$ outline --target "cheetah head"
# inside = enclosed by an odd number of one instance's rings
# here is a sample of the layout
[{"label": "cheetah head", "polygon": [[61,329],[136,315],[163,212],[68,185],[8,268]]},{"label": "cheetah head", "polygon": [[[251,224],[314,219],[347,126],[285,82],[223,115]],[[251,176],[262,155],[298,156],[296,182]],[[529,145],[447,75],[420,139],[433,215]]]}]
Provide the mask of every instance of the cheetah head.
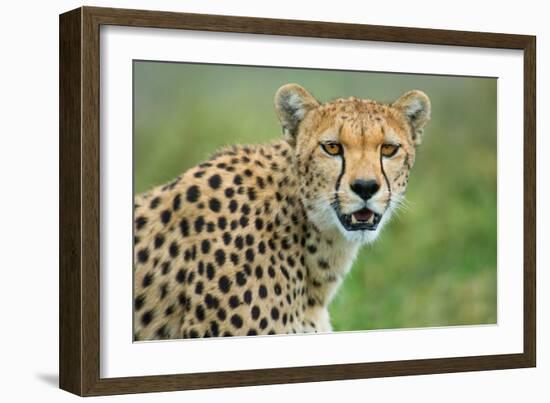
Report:
[{"label": "cheetah head", "polygon": [[430,101],[426,94],[416,90],[407,92],[391,104],[383,104],[371,100],[355,98],[339,99],[325,103],[320,103],[300,85],[288,84],[280,88],[275,95],[275,105],[286,139],[294,150],[297,174],[299,179],[300,195],[310,220],[321,230],[337,229],[350,241],[373,242],[397,206],[403,202],[410,172],[415,160],[416,147],[421,143],[424,128],[430,118]]}]

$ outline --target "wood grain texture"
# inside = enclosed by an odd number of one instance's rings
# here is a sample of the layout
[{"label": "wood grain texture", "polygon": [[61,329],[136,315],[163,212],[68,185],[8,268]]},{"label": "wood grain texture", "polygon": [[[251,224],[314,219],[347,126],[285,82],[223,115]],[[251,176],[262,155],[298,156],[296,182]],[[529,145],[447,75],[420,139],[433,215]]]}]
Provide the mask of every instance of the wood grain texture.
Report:
[{"label": "wood grain texture", "polygon": [[60,48],[59,54],[60,62],[59,81],[60,85],[59,124],[60,130],[59,147],[60,187],[59,224],[60,228],[59,253],[60,270],[59,277],[59,328],[60,337],[59,344],[60,388],[81,395],[82,359],[81,353],[83,349],[81,337],[82,333],[81,287],[82,283],[81,258],[81,191],[82,187],[80,162],[81,156],[81,74],[81,9],[60,15]]},{"label": "wood grain texture", "polygon": [[[318,381],[530,367],[536,364],[535,279],[536,229],[535,114],[536,103],[535,88],[535,37],[531,36],[318,22],[133,10],[85,7],[60,15],[60,388],[82,396],[269,384]],[[524,50],[524,161],[524,353],[515,354],[301,367],[122,378],[100,378],[100,331],[99,302],[100,250],[99,211],[100,201],[99,70],[99,34],[101,25],[113,25],[325,38],[495,48]]]}]

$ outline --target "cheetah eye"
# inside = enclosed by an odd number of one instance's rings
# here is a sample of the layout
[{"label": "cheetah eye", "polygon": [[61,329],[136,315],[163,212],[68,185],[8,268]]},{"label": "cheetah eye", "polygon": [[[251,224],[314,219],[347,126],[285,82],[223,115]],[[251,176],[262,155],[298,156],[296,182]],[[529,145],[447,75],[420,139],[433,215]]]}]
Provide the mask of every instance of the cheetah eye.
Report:
[{"label": "cheetah eye", "polygon": [[391,144],[383,144],[381,148],[381,155],[387,158],[393,157],[397,152],[400,146],[399,145]]},{"label": "cheetah eye", "polygon": [[342,147],[340,144],[336,143],[322,143],[321,146],[324,151],[328,154],[332,156],[336,156],[341,154],[342,152]]}]

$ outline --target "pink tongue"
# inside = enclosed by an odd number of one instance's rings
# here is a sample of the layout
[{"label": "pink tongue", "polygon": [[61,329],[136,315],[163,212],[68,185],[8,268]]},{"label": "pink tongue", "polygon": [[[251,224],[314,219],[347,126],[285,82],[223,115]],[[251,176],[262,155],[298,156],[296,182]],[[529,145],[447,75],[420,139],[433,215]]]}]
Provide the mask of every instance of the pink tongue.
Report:
[{"label": "pink tongue", "polygon": [[366,209],[362,209],[354,213],[353,214],[356,220],[359,221],[366,221],[370,218],[373,213],[371,210]]}]

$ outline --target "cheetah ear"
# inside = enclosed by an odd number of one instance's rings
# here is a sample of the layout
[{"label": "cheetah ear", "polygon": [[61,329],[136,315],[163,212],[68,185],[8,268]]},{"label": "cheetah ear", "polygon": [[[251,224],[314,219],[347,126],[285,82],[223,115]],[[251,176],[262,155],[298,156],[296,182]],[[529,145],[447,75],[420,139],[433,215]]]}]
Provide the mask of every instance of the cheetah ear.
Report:
[{"label": "cheetah ear", "polygon": [[283,129],[283,133],[288,140],[293,142],[298,132],[299,125],[304,118],[308,111],[319,106],[319,102],[308,92],[302,87],[296,84],[286,84],[279,88],[275,95],[275,108]]},{"label": "cheetah ear", "polygon": [[428,96],[424,92],[417,90],[412,90],[404,94],[393,103],[392,106],[402,111],[408,119],[412,127],[413,131],[412,135],[415,145],[418,145],[422,142],[423,130],[430,119],[431,109],[431,104]]}]

